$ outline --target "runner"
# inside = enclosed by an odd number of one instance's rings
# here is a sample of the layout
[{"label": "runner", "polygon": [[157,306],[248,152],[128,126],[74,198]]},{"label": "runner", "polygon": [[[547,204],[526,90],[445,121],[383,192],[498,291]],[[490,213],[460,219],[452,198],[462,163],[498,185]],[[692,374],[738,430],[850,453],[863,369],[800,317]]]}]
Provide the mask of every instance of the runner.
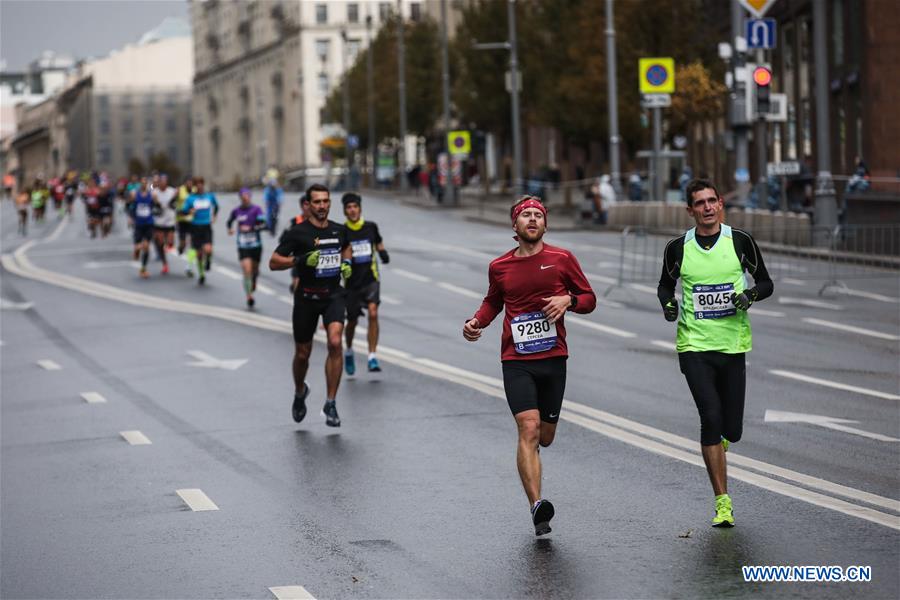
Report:
[{"label": "runner", "polygon": [[265,178],[266,185],[264,189],[264,195],[266,211],[266,219],[267,227],[271,235],[274,236],[276,232],[279,213],[282,200],[282,191],[277,182],[277,171],[270,169]]},{"label": "runner", "polygon": [[47,188],[42,179],[39,177],[35,179],[34,184],[31,190],[31,198],[33,218],[35,222],[43,222],[46,206],[49,196]]},{"label": "runner", "polygon": [[5,173],[3,176],[3,181],[4,197],[11,199],[16,182],[15,176],[10,173]]},{"label": "runner", "polygon": [[86,212],[87,226],[91,239],[95,239],[97,235],[97,230],[101,223],[101,219],[99,193],[99,189],[93,181],[89,180],[84,185],[82,196],[85,206]]},{"label": "runner", "polygon": [[78,185],[77,174],[74,170],[70,170],[67,174],[65,184],[65,206],[66,214],[71,215],[72,213],[73,207],[78,191]]},{"label": "runner", "polygon": [[[183,212],[184,204],[188,197],[192,194],[194,189],[192,177],[186,177],[184,182],[178,189],[176,205],[176,224],[178,235],[178,254],[181,256],[184,252],[189,240],[192,227],[192,216]],[[192,246],[188,248],[186,257],[187,265],[185,273],[187,277],[193,277],[192,265],[196,262],[196,252]]]},{"label": "runner", "polygon": [[342,198],[346,219],[347,237],[351,245],[353,274],[347,283],[347,322],[345,332],[346,347],[344,355],[344,367],[348,375],[355,375],[355,359],[353,349],[353,339],[358,320],[363,313],[363,307],[367,310],[368,372],[381,372],[376,355],[376,351],[379,333],[378,308],[380,301],[380,274],[373,250],[377,252],[383,263],[388,265],[389,259],[376,223],[363,220],[361,213],[361,197],[355,193],[345,193]]},{"label": "runner", "polygon": [[111,231],[112,227],[115,204],[115,195],[110,185],[109,180],[105,177],[101,177],[101,181],[97,193],[97,199],[101,237],[106,238]]},{"label": "runner", "polygon": [[[772,295],[773,286],[756,243],[749,234],[720,222],[725,203],[712,183],[706,180],[694,179],[686,187],[687,209],[697,225],[666,245],[658,293],[665,317],[670,322],[678,320],[676,348],[681,372],[685,375],[701,419],[701,450],[715,497],[715,516],[712,520],[713,527],[730,527],[734,525],[732,500],[727,492],[726,453],[730,444],[741,440],[745,392],[745,354],[753,348],[750,322],[747,312],[751,305]],[[682,306],[680,317],[675,293],[676,281],[680,276],[682,289]],[[744,270],[754,277],[755,287],[745,290]]]},{"label": "runner", "polygon": [[60,218],[64,215],[65,186],[62,178],[54,178],[50,180],[49,185],[50,194],[53,200],[54,208]]},{"label": "runner", "polygon": [[204,191],[205,182],[201,176],[194,180],[195,190],[186,200],[183,206],[182,213],[192,215],[191,243],[196,253],[198,273],[198,285],[203,285],[205,281],[205,272],[210,269],[213,249],[213,238],[212,225],[219,211],[219,205],[214,194]]},{"label": "runner", "polygon": [[177,190],[168,185],[168,177],[164,174],[159,177],[158,187],[154,190],[159,206],[158,213],[154,218],[154,244],[163,264],[160,274],[167,274],[169,270],[167,259],[167,251],[174,248],[176,215],[175,205]]},{"label": "runner", "polygon": [[153,212],[158,206],[155,193],[149,189],[148,181],[146,177],[140,179],[140,187],[135,191],[131,205],[131,215],[134,226],[134,261],[140,256],[141,264],[139,273],[142,278],[149,277],[147,266],[149,255],[149,244],[153,237],[154,219]]},{"label": "runner", "polygon": [[535,534],[539,536],[551,532],[549,522],[554,515],[553,505],[541,496],[541,464],[538,446],[548,447],[554,439],[565,387],[567,350],[564,315],[567,310],[583,314],[592,312],[596,305],[596,297],[574,256],[569,251],[543,243],[542,239],[547,227],[547,210],[537,198],[525,195],[511,209],[512,225],[519,245],[490,263],[488,292],[480,308],[464,325],[463,336],[468,341],[478,341],[483,331],[505,307],[501,344],[502,369],[507,400],[518,427],[517,463],[519,475],[530,504]]},{"label": "runner", "polygon": [[336,407],[336,398],[342,370],[341,361],[341,348],[345,307],[345,291],[339,283],[352,275],[351,252],[344,227],[328,218],[331,202],[328,188],[318,183],[309,187],[302,199],[304,212],[308,211],[308,218],[294,224],[282,234],[279,244],[269,261],[269,269],[277,271],[299,266],[300,282],[294,294],[293,317],[293,332],[295,344],[293,371],[295,390],[292,412],[293,419],[299,424],[306,415],[305,401],[309,394],[309,387],[305,382],[313,338],[321,314],[327,337],[328,356],[325,363],[326,399],[323,411],[328,426],[339,427],[341,423]]},{"label": "runner", "polygon": [[234,235],[233,226],[236,220],[238,224],[237,244],[239,259],[243,273],[243,283],[248,307],[253,307],[255,303],[253,295],[258,275],[262,249],[260,231],[266,227],[265,217],[260,207],[251,203],[251,191],[247,188],[241,188],[240,193],[240,205],[232,210],[227,222],[228,234]]},{"label": "runner", "polygon": [[25,236],[27,235],[28,208],[30,201],[30,190],[23,187],[16,196],[16,205],[18,216],[18,231],[20,235]]}]

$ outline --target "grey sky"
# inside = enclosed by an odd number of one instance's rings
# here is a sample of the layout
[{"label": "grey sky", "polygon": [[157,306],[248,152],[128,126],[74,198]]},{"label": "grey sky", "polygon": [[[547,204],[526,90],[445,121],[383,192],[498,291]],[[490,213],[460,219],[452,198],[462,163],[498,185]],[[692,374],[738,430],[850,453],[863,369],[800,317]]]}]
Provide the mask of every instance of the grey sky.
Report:
[{"label": "grey sky", "polygon": [[105,56],[112,50],[138,41],[142,34],[160,24],[165,17],[178,17],[189,22],[189,9],[187,0],[0,0],[0,57],[5,61],[7,70],[22,70],[45,49],[71,55],[75,59]]}]

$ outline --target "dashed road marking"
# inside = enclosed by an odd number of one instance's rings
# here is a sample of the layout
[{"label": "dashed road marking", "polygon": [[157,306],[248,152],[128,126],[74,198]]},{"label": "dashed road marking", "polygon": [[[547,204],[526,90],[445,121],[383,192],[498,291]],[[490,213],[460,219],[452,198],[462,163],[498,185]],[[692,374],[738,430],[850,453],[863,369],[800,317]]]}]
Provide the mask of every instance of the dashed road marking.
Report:
[{"label": "dashed road marking", "polygon": [[837,389],[889,400],[900,400],[900,395],[870,389],[813,377],[790,371],[774,369],[768,372],[778,376],[830,388]]},{"label": "dashed road marking", "polygon": [[624,338],[632,338],[637,337],[637,334],[610,326],[594,322],[584,318],[570,315],[566,315],[565,320],[567,322],[605,333]]},{"label": "dashed road marking", "polygon": [[779,278],[779,282],[789,285],[800,286],[804,286],[808,283],[803,280],[787,277]]},{"label": "dashed road marking", "polygon": [[90,404],[94,404],[107,403],[106,397],[97,392],[83,392],[79,395],[84,399],[84,401]]},{"label": "dashed road marking", "polygon": [[429,277],[412,272],[401,269],[393,268],[391,272],[406,278],[425,283],[429,283],[433,280]]},{"label": "dashed road marking", "polygon": [[140,431],[136,430],[129,430],[120,432],[121,437],[131,445],[151,445],[152,443],[147,436]]},{"label": "dashed road marking", "polygon": [[658,347],[673,351],[673,353],[676,349],[676,344],[672,342],[668,341],[660,340],[651,340],[651,344]]},{"label": "dashed road marking", "polygon": [[267,589],[279,600],[316,600],[303,586],[297,585],[287,586],[271,587]]},{"label": "dashed road marking", "polygon": [[871,337],[893,341],[900,340],[900,336],[894,335],[859,327],[842,324],[815,318],[803,318],[804,322],[815,325],[849,332]]},{"label": "dashed road marking", "polygon": [[63,368],[59,364],[52,360],[48,359],[42,359],[37,361],[37,364],[44,369],[49,371],[60,370]]},{"label": "dashed road marking", "polygon": [[839,311],[844,309],[843,306],[818,300],[805,299],[801,298],[787,297],[782,296],[778,298],[778,303],[785,305],[797,305],[830,310]]},{"label": "dashed road marking", "polygon": [[216,511],[220,509],[202,490],[194,488],[189,489],[180,489],[175,491],[192,511]]},{"label": "dashed road marking", "polygon": [[467,297],[479,300],[483,299],[483,295],[468,289],[461,287],[445,282],[438,282],[438,286],[444,289],[461,295]]},{"label": "dashed road marking", "polygon": [[900,302],[900,299],[876,293],[863,291],[843,287],[833,288],[836,293],[853,296],[874,300],[887,303],[896,303]]}]

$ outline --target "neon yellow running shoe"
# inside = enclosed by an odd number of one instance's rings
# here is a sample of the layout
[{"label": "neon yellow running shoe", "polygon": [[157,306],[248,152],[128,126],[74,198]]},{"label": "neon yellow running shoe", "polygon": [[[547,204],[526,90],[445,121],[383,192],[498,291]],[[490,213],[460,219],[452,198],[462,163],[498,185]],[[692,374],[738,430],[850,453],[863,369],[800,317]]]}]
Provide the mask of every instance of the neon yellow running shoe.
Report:
[{"label": "neon yellow running shoe", "polygon": [[730,445],[730,441],[722,436],[721,438],[721,442],[724,452],[726,452],[727,454]]},{"label": "neon yellow running shoe", "polygon": [[732,501],[728,494],[724,494],[715,497],[716,516],[712,519],[712,527],[733,527],[735,522],[733,516],[733,510]]}]

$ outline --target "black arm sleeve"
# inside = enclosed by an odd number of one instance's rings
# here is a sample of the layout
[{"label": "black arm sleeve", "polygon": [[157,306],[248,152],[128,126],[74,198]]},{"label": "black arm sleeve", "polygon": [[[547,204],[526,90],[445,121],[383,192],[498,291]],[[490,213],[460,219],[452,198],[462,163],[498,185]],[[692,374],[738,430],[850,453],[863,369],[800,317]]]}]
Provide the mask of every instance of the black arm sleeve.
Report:
[{"label": "black arm sleeve", "polygon": [[236,218],[236,215],[234,209],[230,214],[228,219],[226,223],[226,228],[231,229]]},{"label": "black arm sleeve", "polygon": [[680,275],[680,268],[683,257],[684,243],[684,236],[671,240],[667,245],[664,252],[664,258],[661,276],[658,284],[657,295],[662,306],[665,307],[666,303],[675,296],[676,281]]},{"label": "black arm sleeve", "polygon": [[749,291],[752,296],[753,301],[759,301],[770,297],[774,290],[774,285],[768,273],[758,246],[750,234],[741,230],[735,230],[735,248],[738,254],[742,267],[753,276],[755,285]]}]

